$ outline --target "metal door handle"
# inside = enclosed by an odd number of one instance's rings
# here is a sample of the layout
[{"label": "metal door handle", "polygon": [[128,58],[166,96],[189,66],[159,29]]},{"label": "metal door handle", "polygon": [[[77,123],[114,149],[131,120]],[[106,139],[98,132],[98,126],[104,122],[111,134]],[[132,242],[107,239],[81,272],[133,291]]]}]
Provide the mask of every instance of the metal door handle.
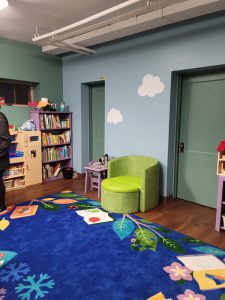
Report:
[{"label": "metal door handle", "polygon": [[184,143],[182,141],[179,145],[180,152],[184,152]]}]

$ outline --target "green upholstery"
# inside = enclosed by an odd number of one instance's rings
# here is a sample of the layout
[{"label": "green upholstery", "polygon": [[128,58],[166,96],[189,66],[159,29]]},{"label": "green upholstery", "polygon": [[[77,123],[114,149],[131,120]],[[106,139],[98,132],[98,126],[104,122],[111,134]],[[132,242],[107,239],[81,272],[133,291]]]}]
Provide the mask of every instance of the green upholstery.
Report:
[{"label": "green upholstery", "polygon": [[105,190],[113,192],[120,192],[124,193],[135,192],[139,192],[140,190],[141,185],[141,181],[139,177],[131,176],[120,176],[118,177],[110,178],[102,182],[102,188]]},{"label": "green upholstery", "polygon": [[117,192],[113,192],[102,189],[101,190],[101,203],[102,207],[111,212],[120,213],[134,213],[138,211],[139,207],[139,191],[137,192],[121,193]]},{"label": "green upholstery", "polygon": [[[126,156],[111,160],[108,164],[108,178],[102,181],[102,196],[101,194],[102,207],[113,212],[125,213],[124,211],[118,211],[119,206],[123,207],[128,205],[125,212],[128,213],[129,208],[129,195],[133,200],[130,201],[130,207],[135,207],[138,190],[138,197],[139,207],[136,211],[144,212],[157,206],[159,198],[159,161],[153,158],[141,156]],[[108,204],[111,209],[109,209]]]}]

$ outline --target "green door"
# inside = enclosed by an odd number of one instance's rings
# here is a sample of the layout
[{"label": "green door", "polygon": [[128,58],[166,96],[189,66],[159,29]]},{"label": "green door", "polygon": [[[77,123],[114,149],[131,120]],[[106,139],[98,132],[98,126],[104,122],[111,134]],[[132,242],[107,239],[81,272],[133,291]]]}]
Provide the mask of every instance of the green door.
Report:
[{"label": "green door", "polygon": [[104,155],[104,137],[105,115],[105,89],[103,85],[93,86],[90,89],[90,124],[89,136],[90,156],[89,160],[95,160]]},{"label": "green door", "polygon": [[217,196],[217,153],[216,149],[220,141],[225,139],[225,73],[216,73],[214,74],[188,77],[183,80],[182,98],[181,105],[181,115],[179,145],[178,169],[177,186],[177,197],[183,199],[200,204],[215,208]]}]

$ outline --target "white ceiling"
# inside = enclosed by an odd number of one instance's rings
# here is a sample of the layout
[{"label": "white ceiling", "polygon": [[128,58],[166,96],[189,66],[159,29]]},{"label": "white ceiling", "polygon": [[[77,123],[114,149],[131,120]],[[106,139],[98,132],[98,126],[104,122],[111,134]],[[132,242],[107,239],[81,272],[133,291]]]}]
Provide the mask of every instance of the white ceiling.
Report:
[{"label": "white ceiling", "polygon": [[[90,47],[94,45],[154,28],[199,16],[223,10],[225,10],[225,0],[141,0],[139,3],[131,5],[129,7],[119,10],[97,20],[75,28],[73,30],[67,31],[65,35],[59,34],[56,38],[58,42],[66,42],[67,46],[65,44],[60,46],[53,43],[52,37],[38,42],[44,52],[55,54],[64,53],[74,49],[74,45],[79,45],[85,47]],[[15,0],[9,0],[9,6],[3,10],[0,10],[0,36],[22,42],[31,43],[37,28],[39,36],[51,32],[84,19],[105,10],[127,1],[115,0]]]},{"label": "white ceiling", "polygon": [[8,0],[9,4],[7,8],[0,10],[0,36],[28,43],[32,43],[32,39],[35,32],[36,25],[38,28],[39,34],[43,34],[75,22],[88,16],[97,13],[102,10],[104,10],[114,5],[125,2],[121,0]]}]

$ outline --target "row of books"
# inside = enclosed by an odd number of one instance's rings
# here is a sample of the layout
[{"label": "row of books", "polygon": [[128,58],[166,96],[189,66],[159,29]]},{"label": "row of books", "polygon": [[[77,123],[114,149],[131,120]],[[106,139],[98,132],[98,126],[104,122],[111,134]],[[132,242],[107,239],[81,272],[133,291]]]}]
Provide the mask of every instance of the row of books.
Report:
[{"label": "row of books", "polygon": [[58,176],[61,171],[61,165],[60,163],[56,163],[56,164],[52,166],[52,165],[47,164],[42,166],[42,172],[43,180],[48,179],[46,178],[54,177]]},{"label": "row of books", "polygon": [[42,160],[43,162],[47,162],[59,160],[70,158],[72,155],[72,151],[71,146],[62,146],[64,147],[60,147],[44,148],[42,151]]},{"label": "row of books", "polygon": [[47,114],[41,114],[40,117],[40,128],[43,129],[57,129],[66,128],[70,128],[70,119],[60,119],[59,115]]},{"label": "row of books", "polygon": [[47,146],[53,145],[56,144],[63,144],[70,143],[71,139],[71,131],[69,130],[62,133],[63,134],[58,134],[58,135],[50,133],[42,132],[42,145]]}]

